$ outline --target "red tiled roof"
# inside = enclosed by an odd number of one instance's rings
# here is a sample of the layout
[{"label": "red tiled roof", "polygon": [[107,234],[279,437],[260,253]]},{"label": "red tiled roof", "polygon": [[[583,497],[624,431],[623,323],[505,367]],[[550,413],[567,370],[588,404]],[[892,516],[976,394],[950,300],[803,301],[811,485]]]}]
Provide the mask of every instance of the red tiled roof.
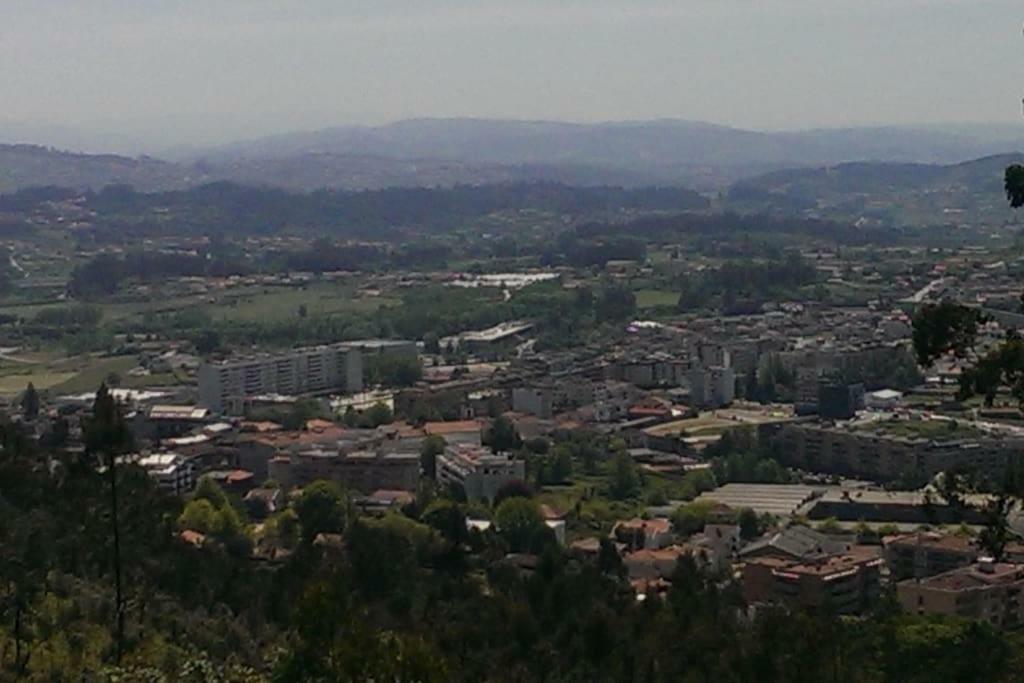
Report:
[{"label": "red tiled roof", "polygon": [[186,529],[180,532],[179,537],[184,542],[197,547],[203,544],[206,539],[205,535],[196,531]]},{"label": "red tiled roof", "polygon": [[429,435],[442,435],[467,432],[480,431],[481,427],[480,423],[474,420],[466,420],[462,421],[438,422],[428,422],[423,425],[423,431]]}]

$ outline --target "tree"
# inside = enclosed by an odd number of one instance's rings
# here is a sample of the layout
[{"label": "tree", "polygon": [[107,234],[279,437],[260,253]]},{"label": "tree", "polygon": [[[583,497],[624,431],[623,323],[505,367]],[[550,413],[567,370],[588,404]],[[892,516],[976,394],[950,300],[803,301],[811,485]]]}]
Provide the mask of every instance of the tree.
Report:
[{"label": "tree", "polygon": [[21,403],[22,412],[26,420],[33,420],[38,416],[40,408],[40,398],[32,382],[29,382],[25,391],[22,396]]},{"label": "tree", "polygon": [[1005,192],[1010,205],[1014,210],[1024,206],[1024,165],[1014,164],[1006,168],[1005,172],[1004,185]]},{"label": "tree", "polygon": [[750,508],[744,508],[740,510],[737,519],[737,523],[739,527],[740,535],[744,540],[750,540],[759,536],[761,532],[761,528],[760,521],[755,511]]},{"label": "tree", "polygon": [[638,491],[640,483],[635,464],[628,452],[621,450],[616,453],[613,462],[613,469],[610,487],[610,493],[613,498],[621,500],[634,496]]},{"label": "tree", "polygon": [[366,426],[370,428],[375,428],[382,425],[391,423],[393,420],[393,413],[390,407],[383,403],[376,403],[368,409],[363,417],[363,421]]},{"label": "tree", "polygon": [[266,525],[269,534],[281,547],[292,549],[297,545],[300,538],[301,524],[296,513],[293,509],[289,508],[278,513],[267,520]]},{"label": "tree", "polygon": [[490,428],[484,436],[484,442],[496,453],[515,450],[522,446],[522,441],[515,426],[509,418],[505,416],[499,416],[493,422]]},{"label": "tree", "polygon": [[420,454],[421,471],[423,475],[431,479],[436,478],[436,460],[439,455],[443,454],[446,446],[444,438],[438,435],[430,435],[424,439],[421,445]]},{"label": "tree", "polygon": [[205,534],[211,534],[216,524],[217,509],[207,498],[198,498],[188,502],[178,520],[178,525],[181,529],[195,531]]},{"label": "tree", "polygon": [[677,534],[688,536],[699,532],[703,530],[716,506],[715,502],[707,501],[695,501],[680,506],[673,512],[670,518],[674,529]]},{"label": "tree", "polygon": [[296,401],[289,412],[285,415],[281,421],[284,428],[290,430],[302,430],[306,428],[306,423],[310,420],[325,417],[325,412],[323,404],[318,400],[314,398],[304,398]]},{"label": "tree", "polygon": [[494,499],[492,502],[495,507],[499,507],[502,502],[508,499],[518,497],[529,499],[533,497],[533,491],[527,483],[520,480],[515,479],[509,481],[504,484],[496,491]]},{"label": "tree", "polygon": [[210,476],[203,476],[199,478],[193,497],[194,500],[205,500],[209,502],[214,510],[218,510],[229,504],[227,496],[217,482]]},{"label": "tree", "polygon": [[295,504],[295,510],[302,528],[303,539],[308,543],[313,541],[319,533],[339,533],[344,529],[346,520],[346,498],[341,488],[335,482],[317,481],[304,488]]},{"label": "tree", "polygon": [[367,359],[365,366],[366,383],[370,385],[378,385],[394,387],[408,387],[413,385],[422,378],[423,370],[418,356],[412,356],[389,354],[381,354]]},{"label": "tree", "polygon": [[468,536],[468,531],[466,525],[466,518],[460,506],[452,501],[440,499],[433,502],[427,507],[422,516],[422,521],[439,532],[450,541],[458,544],[464,542]]},{"label": "tree", "polygon": [[564,446],[560,446],[555,449],[552,455],[551,477],[555,483],[563,483],[571,480],[573,463],[571,450]]},{"label": "tree", "polygon": [[636,298],[633,292],[626,286],[615,283],[607,283],[602,289],[595,307],[595,313],[598,320],[611,322],[622,321],[627,319],[634,315],[636,308]]},{"label": "tree", "polygon": [[952,352],[959,357],[963,357],[974,346],[978,325],[985,321],[983,314],[978,310],[948,300],[937,304],[931,304],[924,306],[917,311],[912,319],[913,329],[912,340],[918,363],[923,366],[928,366],[947,352]]},{"label": "tree", "polygon": [[423,338],[423,348],[426,353],[437,355],[441,353],[439,338],[437,334],[432,332],[426,333]]},{"label": "tree", "polygon": [[194,340],[193,343],[197,352],[202,355],[209,355],[218,351],[221,347],[221,340],[220,336],[216,330],[209,328],[201,330]]},{"label": "tree", "polygon": [[97,392],[91,417],[87,419],[84,429],[85,450],[86,454],[104,461],[109,484],[112,551],[112,562],[114,570],[115,606],[116,629],[115,633],[116,649],[116,662],[120,663],[124,648],[125,610],[122,582],[123,571],[120,542],[117,459],[132,449],[131,433],[124,419],[122,408],[111,395],[106,384],[102,384]]},{"label": "tree", "polygon": [[537,503],[527,498],[517,496],[504,500],[495,511],[494,520],[497,530],[508,543],[513,552],[525,552],[534,547],[537,536],[547,530]]}]

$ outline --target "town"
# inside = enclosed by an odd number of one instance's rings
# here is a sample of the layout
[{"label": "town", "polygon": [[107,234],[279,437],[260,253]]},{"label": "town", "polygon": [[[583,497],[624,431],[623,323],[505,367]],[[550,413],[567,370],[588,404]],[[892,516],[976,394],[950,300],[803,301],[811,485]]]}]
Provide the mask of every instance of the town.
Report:
[{"label": "town", "polygon": [[[1024,415],[1011,387],[998,387],[987,396],[963,395],[963,376],[1023,320],[1018,294],[1024,262],[1014,243],[868,246],[825,235],[758,257],[750,234],[690,232],[690,222],[716,220],[699,214],[665,226],[635,253],[577,229],[552,258],[547,240],[508,245],[485,232],[463,232],[468,247],[435,240],[443,262],[462,260],[465,266],[397,265],[386,242],[320,240],[314,270],[294,270],[287,263],[313,259],[302,239],[217,240],[190,235],[103,245],[94,198],[45,198],[7,212],[7,219],[45,227],[10,247],[3,361],[11,424],[48,453],[88,454],[98,384],[114,400],[130,436],[113,467],[138,469],[179,505],[173,535],[192,551],[223,545],[251,562],[281,569],[311,545],[345,548],[346,525],[305,519],[310,497],[342,499],[361,520],[399,520],[473,548],[502,549],[492,560],[528,576],[540,570],[549,543],[580,563],[617,561],[637,603],[669,596],[681,560],[737,589],[751,614],[764,607],[868,615],[890,600],[904,613],[980,620],[999,630],[1015,629],[1024,617],[1016,596],[1024,585],[1024,514],[1001,496],[1000,482],[1024,449]],[[949,349],[923,364],[915,346],[915,325],[945,302],[954,302],[982,320],[969,354]],[[73,236],[73,248],[51,253],[37,245],[58,230]],[[368,270],[355,265],[360,256],[389,260]],[[772,237],[792,233],[764,218]]]},{"label": "town", "polygon": [[884,2],[454,2],[0,2],[0,582],[0,683],[1019,683],[1024,675],[1024,130],[1013,76],[1021,39],[1009,2],[896,0]]}]

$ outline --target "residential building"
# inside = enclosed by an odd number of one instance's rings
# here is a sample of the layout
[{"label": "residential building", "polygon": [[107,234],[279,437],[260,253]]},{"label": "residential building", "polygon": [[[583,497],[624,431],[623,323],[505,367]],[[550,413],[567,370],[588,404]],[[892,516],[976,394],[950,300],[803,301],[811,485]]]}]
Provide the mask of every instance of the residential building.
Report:
[{"label": "residential building", "polygon": [[512,390],[512,407],[513,411],[547,419],[551,418],[553,413],[553,391],[550,387],[536,385],[532,386],[517,387]]},{"label": "residential building", "polygon": [[674,539],[671,523],[668,519],[661,518],[645,519],[637,518],[618,522],[612,527],[611,538],[631,550],[658,550],[671,544]]},{"label": "residential building", "polygon": [[773,558],[796,562],[804,562],[849,552],[852,547],[849,543],[835,539],[822,533],[801,525],[794,525],[749,545],[740,551],[741,560],[749,561],[759,558]]},{"label": "residential building", "polygon": [[706,524],[702,533],[691,537],[690,542],[696,549],[697,555],[703,558],[704,563],[715,571],[726,570],[737,556],[742,544],[739,527],[734,524]]},{"label": "residential building", "polygon": [[887,538],[883,540],[886,560],[893,578],[899,580],[911,578],[920,579],[933,576],[971,565],[979,555],[978,547],[974,539],[968,536],[947,534],[932,532],[917,532]]},{"label": "residential building", "polygon": [[235,466],[253,472],[258,482],[263,482],[270,476],[268,463],[280,453],[289,454],[311,449],[336,450],[339,442],[351,431],[336,425],[324,425],[305,430],[250,432],[241,434],[238,438],[232,462]]},{"label": "residential building", "polygon": [[506,454],[493,454],[488,450],[481,447],[465,444],[456,444],[448,446],[443,454],[437,458],[437,481],[442,484],[457,484],[461,486],[470,500],[484,499],[493,501],[498,491],[508,482],[525,479],[525,464],[523,460],[513,458]]},{"label": "residential building", "polygon": [[336,450],[312,449],[276,456],[269,464],[269,476],[286,488],[304,487],[315,481],[323,480],[336,482],[346,488],[366,494],[383,489],[405,491],[415,491],[418,482],[420,463],[418,454],[395,452],[384,450],[377,451],[367,450],[344,452]]},{"label": "residential building", "polygon": [[784,605],[791,608],[817,608],[826,607],[840,614],[859,614],[869,608],[879,594],[880,572],[884,560],[872,549],[858,547],[846,553],[822,556],[809,560],[789,560],[779,557],[763,556],[747,561],[742,570],[742,586],[745,599],[750,603],[771,603]]},{"label": "residential building", "polygon": [[207,408],[188,405],[175,405],[158,404],[136,411],[132,419],[132,430],[136,438],[153,441],[182,436],[209,423],[211,416],[211,411]]},{"label": "residential building", "polygon": [[858,410],[864,408],[864,388],[862,384],[849,384],[830,381],[822,381],[818,387],[818,413],[823,419],[838,420],[845,420],[853,418]]},{"label": "residential building", "polygon": [[726,406],[732,403],[735,397],[735,372],[732,368],[717,366],[692,369],[689,376],[691,391],[691,402],[695,407],[706,408],[717,408]]},{"label": "residential building", "polygon": [[643,590],[651,582],[662,580],[666,581],[670,580],[681,558],[694,552],[692,548],[686,545],[673,545],[655,549],[642,549],[627,553],[623,557],[623,562],[629,579],[636,589]]},{"label": "residential building", "polygon": [[461,421],[446,421],[428,422],[423,425],[423,431],[428,436],[441,436],[448,445],[466,445],[479,447],[482,443],[482,424],[475,420],[463,420]]},{"label": "residential building", "polygon": [[926,578],[905,580],[897,584],[897,597],[904,611],[914,614],[935,614],[987,622],[997,628],[1006,629],[1017,627],[1024,623],[1024,603],[1021,599],[1021,594],[1024,589],[1024,565],[1012,563],[998,563],[986,558],[976,563]]},{"label": "residential building", "polygon": [[296,349],[276,354],[264,354],[203,363],[198,372],[199,394],[200,403],[218,413],[242,414],[248,398],[264,395],[283,395],[288,396],[335,391],[352,393],[361,391],[363,386],[363,356],[359,347],[348,343]]},{"label": "residential building", "polygon": [[883,482],[898,480],[923,484],[939,473],[957,466],[966,466],[983,476],[999,482],[1011,457],[1018,457],[1024,444],[1020,437],[990,437],[954,423],[929,420],[899,420],[888,423],[874,422],[839,426],[804,422],[785,425],[780,429],[777,437],[783,464],[814,472],[841,475]]},{"label": "residential building", "polygon": [[167,491],[176,495],[183,495],[191,491],[194,486],[194,467],[190,460],[177,453],[161,453],[143,456],[136,461],[155,481],[160,489]]}]

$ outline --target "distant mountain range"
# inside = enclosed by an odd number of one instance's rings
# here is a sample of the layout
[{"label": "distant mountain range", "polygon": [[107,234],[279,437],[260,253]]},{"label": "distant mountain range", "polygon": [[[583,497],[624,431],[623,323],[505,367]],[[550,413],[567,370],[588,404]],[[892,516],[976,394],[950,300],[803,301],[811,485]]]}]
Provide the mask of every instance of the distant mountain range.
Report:
[{"label": "distant mountain range", "polygon": [[[216,180],[307,190],[323,187],[372,188],[391,186],[446,186],[454,184],[546,180],[582,185],[682,185],[716,191],[736,181],[784,169],[829,166],[850,162],[885,162],[947,164],[1024,148],[1024,130],[1006,126],[944,126],[859,128],[794,132],[759,132],[677,120],[591,124],[460,119],[417,119],[377,127],[351,126],[273,136],[208,148],[169,151],[156,158],[73,154],[24,145],[0,146],[0,193],[43,183],[95,188],[110,183],[127,183],[144,190],[178,188]],[[18,135],[0,128],[0,141]]]}]

